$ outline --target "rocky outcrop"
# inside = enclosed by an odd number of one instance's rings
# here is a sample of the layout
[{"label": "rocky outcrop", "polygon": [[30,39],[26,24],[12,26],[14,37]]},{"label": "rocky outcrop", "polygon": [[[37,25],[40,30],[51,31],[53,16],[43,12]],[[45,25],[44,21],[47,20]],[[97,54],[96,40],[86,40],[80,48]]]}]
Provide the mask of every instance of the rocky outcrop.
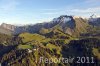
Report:
[{"label": "rocky outcrop", "polygon": [[16,27],[16,26],[9,24],[3,23],[2,22],[1,27],[9,30],[14,31],[14,30]]}]

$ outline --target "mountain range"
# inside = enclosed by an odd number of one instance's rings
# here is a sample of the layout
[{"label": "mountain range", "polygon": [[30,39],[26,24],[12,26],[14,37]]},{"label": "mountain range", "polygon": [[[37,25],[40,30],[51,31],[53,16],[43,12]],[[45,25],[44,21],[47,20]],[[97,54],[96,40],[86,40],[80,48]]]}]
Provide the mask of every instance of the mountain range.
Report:
[{"label": "mountain range", "polygon": [[78,36],[83,33],[86,33],[88,28],[92,26],[99,27],[100,25],[100,18],[94,18],[92,17],[87,19],[85,18],[74,16],[62,15],[59,17],[55,18],[51,21],[49,22],[39,23],[32,25],[18,26],[13,25],[4,23],[2,25],[1,23],[0,29],[0,33],[8,34],[12,35],[10,34],[19,34],[24,32],[35,33],[41,33],[41,30],[45,29],[46,30],[50,31],[55,29],[59,29],[65,33],[75,36]]},{"label": "mountain range", "polygon": [[[93,16],[87,19],[88,18],[84,18],[76,16],[61,15],[60,17],[55,18],[49,22],[39,23],[32,25],[18,26],[4,23],[0,25],[0,65],[3,66],[100,66],[100,18],[93,17]],[[40,59],[41,57],[45,58],[49,58],[51,62],[51,59],[65,58],[63,61],[68,62],[66,63],[62,62],[62,61],[60,62],[55,63],[55,61],[52,61],[52,63],[47,63],[44,62],[40,63]],[[68,58],[72,58],[74,60],[70,62],[66,60]],[[80,58],[80,62],[79,60],[78,58]],[[46,61],[48,60],[44,60],[42,61]]]}]

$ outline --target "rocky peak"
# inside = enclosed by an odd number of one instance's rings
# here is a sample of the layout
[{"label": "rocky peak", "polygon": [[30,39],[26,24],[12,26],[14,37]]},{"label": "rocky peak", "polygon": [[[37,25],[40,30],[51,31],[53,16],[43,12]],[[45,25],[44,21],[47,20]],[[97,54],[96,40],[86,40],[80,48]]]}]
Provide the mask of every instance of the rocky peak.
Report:
[{"label": "rocky peak", "polygon": [[14,30],[16,27],[16,26],[9,24],[3,23],[2,22],[1,27],[9,30],[14,31]]},{"label": "rocky peak", "polygon": [[57,23],[61,22],[65,23],[72,20],[72,16],[63,15],[57,18],[55,18],[54,17],[53,22],[59,22]]}]

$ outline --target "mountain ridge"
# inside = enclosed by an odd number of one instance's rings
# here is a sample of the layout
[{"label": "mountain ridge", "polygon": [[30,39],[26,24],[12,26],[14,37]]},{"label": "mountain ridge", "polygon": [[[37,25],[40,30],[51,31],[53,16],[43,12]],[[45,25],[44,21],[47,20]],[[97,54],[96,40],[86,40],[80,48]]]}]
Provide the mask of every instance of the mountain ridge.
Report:
[{"label": "mountain ridge", "polygon": [[[64,15],[60,15],[62,16],[53,19],[52,21],[43,23],[39,23],[32,25],[18,26],[13,25],[4,23],[3,24],[2,23],[0,27],[5,29],[10,31],[7,31],[12,33],[10,34],[17,34],[25,32],[34,33],[39,33],[42,28],[49,29],[47,30],[59,29],[57,28],[61,29],[64,33],[67,33],[71,35],[77,35],[77,36],[81,33],[87,32],[86,31],[87,27],[89,27],[91,25],[99,26],[97,25],[100,24],[100,18],[91,18],[87,19],[77,16],[72,16]],[[4,31],[3,33],[5,33]]]}]

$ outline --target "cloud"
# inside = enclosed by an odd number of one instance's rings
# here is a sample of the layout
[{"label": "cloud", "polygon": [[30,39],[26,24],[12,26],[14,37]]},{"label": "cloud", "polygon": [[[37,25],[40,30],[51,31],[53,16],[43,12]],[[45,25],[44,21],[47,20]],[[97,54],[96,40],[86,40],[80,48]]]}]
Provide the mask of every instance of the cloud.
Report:
[{"label": "cloud", "polygon": [[56,11],[58,9],[42,9],[40,10],[47,11]]},{"label": "cloud", "polygon": [[100,11],[100,7],[96,7],[92,8],[82,9],[76,9],[68,10],[72,12],[85,13],[96,13]]},{"label": "cloud", "polygon": [[41,14],[50,15],[59,14],[59,12],[46,12],[44,13]]},{"label": "cloud", "polygon": [[100,0],[87,0],[84,2],[89,3],[93,3],[100,2]]},{"label": "cloud", "polygon": [[56,9],[56,11],[47,11],[41,14],[51,15],[56,14],[57,14],[70,13],[70,12],[73,13],[100,13],[100,7],[94,7],[92,8],[88,8],[82,9],[81,7],[80,9],[78,8],[79,9],[75,8],[71,9],[73,8],[67,9],[69,8],[65,9],[59,10]]},{"label": "cloud", "polygon": [[85,0],[85,3],[89,6],[96,6],[100,5],[100,0]]},{"label": "cloud", "polygon": [[54,16],[67,15],[73,15],[85,17],[89,17],[90,15],[95,14],[97,15],[100,14],[100,7],[92,7],[90,8],[70,8],[58,9],[54,10],[56,11],[52,11],[50,10],[49,12],[49,10],[42,13],[42,15],[52,16],[56,15]]},{"label": "cloud", "polygon": [[10,11],[15,10],[17,6],[19,3],[17,1],[19,0],[1,0],[0,3],[1,1],[0,6],[0,10],[5,11]]},{"label": "cloud", "polygon": [[60,10],[61,9],[41,9],[42,13],[40,14],[48,15],[52,15],[59,14]]}]

